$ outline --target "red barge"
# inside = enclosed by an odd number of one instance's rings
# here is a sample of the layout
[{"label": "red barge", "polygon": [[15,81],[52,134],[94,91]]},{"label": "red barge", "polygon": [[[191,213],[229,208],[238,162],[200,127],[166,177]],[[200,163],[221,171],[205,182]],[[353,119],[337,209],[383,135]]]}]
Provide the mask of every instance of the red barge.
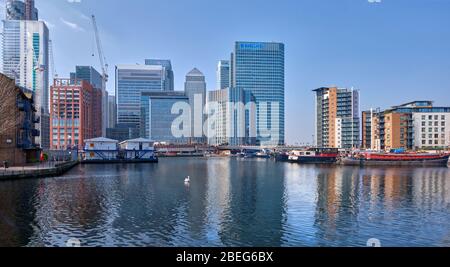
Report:
[{"label": "red barge", "polygon": [[381,166],[385,165],[396,166],[447,166],[449,161],[450,154],[439,154],[417,153],[402,153],[398,154],[392,153],[361,153],[354,156],[341,158],[341,163],[345,165],[373,166]]}]

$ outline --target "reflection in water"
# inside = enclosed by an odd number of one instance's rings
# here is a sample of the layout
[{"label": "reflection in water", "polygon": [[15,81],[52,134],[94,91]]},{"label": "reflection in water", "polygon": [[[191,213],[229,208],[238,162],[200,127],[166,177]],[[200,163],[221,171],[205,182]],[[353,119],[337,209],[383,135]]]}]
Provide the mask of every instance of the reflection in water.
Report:
[{"label": "reflection in water", "polygon": [[[303,165],[279,163],[267,160],[220,159],[162,159],[159,164],[101,165],[91,165],[79,166],[62,177],[39,180],[9,181],[0,183],[0,246],[64,246],[68,238],[79,238],[84,246],[364,246],[369,238],[378,238],[384,246],[450,246],[450,170],[446,168],[367,168]],[[183,179],[188,175],[192,178],[190,185],[186,186]]]}]

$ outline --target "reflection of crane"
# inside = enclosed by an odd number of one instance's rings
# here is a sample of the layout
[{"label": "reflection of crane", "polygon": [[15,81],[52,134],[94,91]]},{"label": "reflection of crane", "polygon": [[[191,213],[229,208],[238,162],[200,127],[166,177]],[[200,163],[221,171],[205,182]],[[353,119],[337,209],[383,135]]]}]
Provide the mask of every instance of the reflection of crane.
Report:
[{"label": "reflection of crane", "polygon": [[103,82],[104,89],[106,89],[106,83],[108,80],[108,65],[105,57],[103,53],[103,50],[101,42],[99,35],[98,29],[95,16],[93,14],[92,17],[92,22],[94,30],[96,41],[98,52],[98,54],[102,70]]}]

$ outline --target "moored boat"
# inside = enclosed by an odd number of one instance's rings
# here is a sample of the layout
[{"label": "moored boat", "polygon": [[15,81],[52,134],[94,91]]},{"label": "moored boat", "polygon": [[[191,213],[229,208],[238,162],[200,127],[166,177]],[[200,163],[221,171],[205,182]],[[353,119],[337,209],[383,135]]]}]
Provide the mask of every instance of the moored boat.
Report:
[{"label": "moored boat", "polygon": [[345,157],[341,159],[341,164],[346,165],[369,166],[385,166],[383,165],[392,166],[447,166],[449,160],[450,154],[422,153],[361,153],[349,157]]},{"label": "moored boat", "polygon": [[324,164],[331,164],[336,163],[339,155],[338,149],[334,148],[311,148],[304,151],[293,150],[288,157],[288,161],[293,163],[297,163]]}]

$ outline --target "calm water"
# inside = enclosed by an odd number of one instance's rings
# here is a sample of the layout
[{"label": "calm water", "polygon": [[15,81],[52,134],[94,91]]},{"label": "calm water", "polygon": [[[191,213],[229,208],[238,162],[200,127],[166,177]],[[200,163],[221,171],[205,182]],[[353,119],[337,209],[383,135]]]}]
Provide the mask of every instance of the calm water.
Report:
[{"label": "calm water", "polygon": [[[84,246],[365,246],[369,238],[378,238],[384,246],[450,246],[450,168],[392,168],[322,167],[273,162],[269,160],[214,159],[181,159],[162,159],[158,165],[80,165],[62,177],[48,179],[0,182],[0,246],[64,246],[68,238],[79,238]],[[191,185],[186,187],[183,181],[186,174],[191,176]]]}]

